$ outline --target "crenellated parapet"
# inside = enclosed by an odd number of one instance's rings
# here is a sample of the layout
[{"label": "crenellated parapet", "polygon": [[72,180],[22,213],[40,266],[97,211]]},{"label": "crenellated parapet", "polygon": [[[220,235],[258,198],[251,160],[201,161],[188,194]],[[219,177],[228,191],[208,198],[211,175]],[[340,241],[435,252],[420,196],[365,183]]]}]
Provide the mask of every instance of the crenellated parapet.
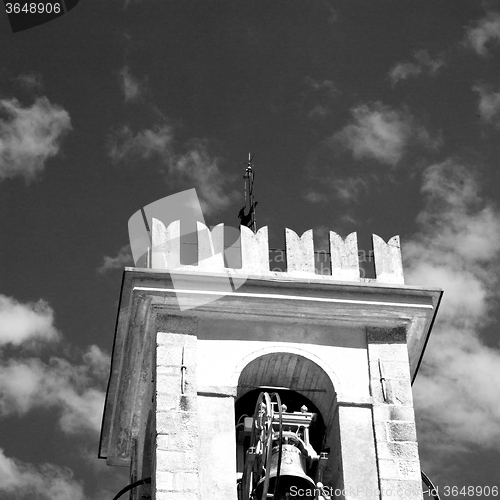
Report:
[{"label": "crenellated parapet", "polygon": [[[153,218],[152,223],[150,267],[154,269],[173,270],[186,270],[210,272],[224,272],[229,270],[236,275],[271,276],[287,278],[311,278],[334,281],[362,282],[368,280],[361,277],[358,255],[357,233],[353,232],[344,239],[334,231],[329,232],[330,275],[316,274],[313,233],[311,229],[299,236],[289,228],[285,229],[286,249],[286,272],[270,270],[268,232],[267,227],[263,227],[255,233],[245,226],[240,226],[240,240],[231,248],[241,251],[241,267],[225,267],[224,254],[229,255],[224,244],[224,224],[219,224],[211,230],[203,223],[197,221],[198,251],[198,265],[181,265],[180,221],[174,221],[166,227],[161,221]],[[404,284],[399,236],[392,237],[387,243],[377,235],[372,235],[375,278],[369,281],[396,285]]]}]

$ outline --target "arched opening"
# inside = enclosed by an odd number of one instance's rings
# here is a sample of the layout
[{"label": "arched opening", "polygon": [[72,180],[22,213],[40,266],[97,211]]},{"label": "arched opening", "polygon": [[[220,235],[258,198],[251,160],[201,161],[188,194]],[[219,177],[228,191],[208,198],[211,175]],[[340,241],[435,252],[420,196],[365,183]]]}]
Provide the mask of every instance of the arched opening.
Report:
[{"label": "arched opening", "polygon": [[[305,356],[291,352],[270,352],[254,359],[244,367],[239,376],[235,406],[235,422],[237,430],[237,472],[241,482],[239,489],[241,500],[260,499],[264,477],[270,478],[271,489],[274,479],[280,481],[280,473],[284,474],[281,485],[287,484],[288,489],[295,484],[302,487],[303,494],[292,494],[301,498],[314,498],[315,494],[314,489],[318,481],[323,484],[332,483],[331,478],[338,454],[331,452],[332,443],[338,443],[338,416],[335,412],[335,390],[330,376],[317,364]],[[259,412],[256,402],[261,401],[258,396],[264,392],[278,395],[282,405],[281,425],[283,432],[278,439],[277,426],[277,403],[273,403],[274,423],[270,432],[273,437],[269,439],[269,453],[265,468],[262,464],[262,478],[254,481],[253,492],[249,494],[246,482],[249,468],[248,461],[252,459],[252,448],[256,441],[251,429]],[[258,455],[257,461],[265,462],[265,457]],[[282,497],[276,493],[275,500]],[[281,494],[285,494],[282,487]]]}]

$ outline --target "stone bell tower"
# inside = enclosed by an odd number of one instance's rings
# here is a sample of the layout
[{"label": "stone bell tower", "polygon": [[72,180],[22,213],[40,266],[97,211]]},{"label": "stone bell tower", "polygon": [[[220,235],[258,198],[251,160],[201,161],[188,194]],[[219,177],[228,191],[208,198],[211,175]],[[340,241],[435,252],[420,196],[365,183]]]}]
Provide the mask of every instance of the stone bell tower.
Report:
[{"label": "stone bell tower", "polygon": [[130,467],[131,482],[151,477],[151,484],[131,489],[131,498],[165,500],[258,500],[270,498],[412,499],[421,500],[422,490],[411,386],[416,375],[441,298],[442,291],[404,285],[399,237],[393,237],[387,243],[373,234],[375,279],[360,278],[356,233],[343,238],[330,231],[331,275],[315,274],[313,234],[310,230],[300,236],[286,229],[286,272],[270,272],[267,227],[255,233],[241,226],[241,267],[228,267],[229,253],[224,261],[223,226],[210,230],[198,222],[198,265],[181,265],[179,254],[179,220],[166,227],[153,218],[151,264],[149,269],[126,268],[124,273],[99,453],[111,465]]}]

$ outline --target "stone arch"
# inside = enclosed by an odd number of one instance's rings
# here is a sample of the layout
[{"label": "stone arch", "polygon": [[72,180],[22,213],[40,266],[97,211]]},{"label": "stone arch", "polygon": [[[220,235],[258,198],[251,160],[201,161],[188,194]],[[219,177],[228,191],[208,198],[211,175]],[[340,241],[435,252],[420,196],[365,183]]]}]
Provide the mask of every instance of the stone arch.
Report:
[{"label": "stone arch", "polygon": [[237,389],[237,399],[253,389],[263,386],[287,388],[306,396],[320,411],[328,431],[332,427],[335,417],[336,403],[338,388],[338,381],[332,369],[321,359],[308,351],[292,346],[281,345],[268,347],[252,352],[239,362],[233,374],[233,381]]}]

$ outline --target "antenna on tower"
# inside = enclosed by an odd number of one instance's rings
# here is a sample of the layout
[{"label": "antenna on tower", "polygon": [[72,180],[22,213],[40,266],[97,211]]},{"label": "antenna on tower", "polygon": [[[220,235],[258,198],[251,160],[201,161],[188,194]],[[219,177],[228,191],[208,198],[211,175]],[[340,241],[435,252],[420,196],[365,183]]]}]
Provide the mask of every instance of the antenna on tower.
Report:
[{"label": "antenna on tower", "polygon": [[[243,177],[245,181],[244,188],[245,202],[245,206],[241,208],[238,214],[238,218],[240,219],[240,224],[249,227],[255,234],[256,230],[256,223],[255,210],[258,203],[254,199],[254,180],[255,176],[252,161],[255,155],[248,154],[248,162],[243,163],[246,165],[245,174]],[[244,213],[248,207],[248,213]]]}]

